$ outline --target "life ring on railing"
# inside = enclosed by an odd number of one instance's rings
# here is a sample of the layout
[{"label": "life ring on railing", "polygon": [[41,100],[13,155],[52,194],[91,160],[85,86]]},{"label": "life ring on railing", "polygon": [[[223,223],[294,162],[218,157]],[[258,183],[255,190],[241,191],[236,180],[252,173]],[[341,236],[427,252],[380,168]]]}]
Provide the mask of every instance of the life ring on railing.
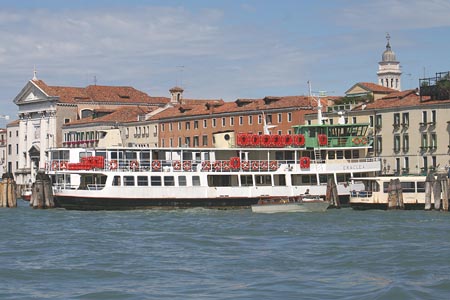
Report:
[{"label": "life ring on railing", "polygon": [[310,158],[308,157],[301,157],[300,160],[300,167],[301,169],[305,169],[310,167]]},{"label": "life ring on railing", "polygon": [[189,161],[184,161],[183,164],[183,170],[188,171],[192,170],[191,169],[191,162]]},{"label": "life ring on railing", "polygon": [[294,141],[294,145],[299,146],[303,146],[305,143],[305,138],[303,134],[299,134],[295,135],[293,139]]},{"label": "life ring on railing", "polygon": [[261,161],[260,164],[260,169],[263,170],[268,170],[268,162],[266,161]]},{"label": "life ring on railing", "polygon": [[269,168],[270,166],[270,169],[274,171],[278,169],[278,165],[277,161],[270,161]]},{"label": "life ring on railing", "polygon": [[367,144],[368,140],[366,137],[365,137],[363,137],[359,140],[362,142],[360,143],[364,145]]},{"label": "life ring on railing", "polygon": [[240,135],[241,141],[240,145],[243,146],[248,146],[250,143],[250,139],[248,134],[243,133],[243,134]]},{"label": "life ring on railing", "polygon": [[134,169],[139,168],[139,163],[136,161],[131,161],[130,164],[130,168]]},{"label": "life ring on railing", "polygon": [[175,170],[180,170],[181,168],[181,162],[177,160],[178,161],[174,161],[173,164],[174,171]]},{"label": "life ring on railing", "polygon": [[231,169],[235,170],[239,169],[241,164],[240,162],[240,158],[238,157],[231,157],[230,160],[229,164]]},{"label": "life ring on railing", "polygon": [[56,170],[60,168],[59,167],[60,165],[58,161],[53,161],[51,167],[52,165],[52,170]]},{"label": "life ring on railing", "polygon": [[219,161],[215,161],[213,165],[214,170],[216,171],[220,171],[221,169],[221,162]]},{"label": "life ring on railing", "polygon": [[271,136],[269,135],[263,135],[261,138],[261,146],[265,146],[266,147],[270,145],[271,140]]},{"label": "life ring on railing", "polygon": [[250,169],[250,165],[249,161],[243,161],[242,160],[241,165],[242,170],[247,171]]},{"label": "life ring on railing", "polygon": [[68,166],[68,165],[67,161],[61,161],[59,165],[60,170],[66,170]]},{"label": "life ring on railing", "polygon": [[287,146],[291,146],[293,143],[293,137],[290,135],[284,135],[283,140],[284,145]]},{"label": "life ring on railing", "polygon": [[202,164],[202,170],[207,171],[209,171],[211,169],[211,165],[210,161],[203,161]]},{"label": "life ring on railing", "polygon": [[155,172],[156,171],[160,170],[161,166],[161,162],[159,160],[155,160],[153,161],[152,162],[152,168]]},{"label": "life ring on railing", "polygon": [[253,134],[251,138],[251,144],[254,146],[260,146],[261,140],[261,139],[260,135],[256,134]]},{"label": "life ring on railing", "polygon": [[324,134],[319,134],[318,137],[318,142],[320,146],[324,146],[328,144],[328,140],[326,135]]},{"label": "life ring on railing", "polygon": [[109,164],[110,169],[112,170],[116,170],[118,165],[117,160],[111,160]]},{"label": "life ring on railing", "polygon": [[225,171],[229,171],[230,169],[230,162],[226,160],[222,161],[222,170]]},{"label": "life ring on railing", "polygon": [[352,139],[354,140],[352,140],[355,145],[359,145],[361,142],[360,138],[356,137],[354,138]]},{"label": "life ring on railing", "polygon": [[252,161],[251,166],[253,171],[254,170],[259,170],[259,162],[257,161]]}]

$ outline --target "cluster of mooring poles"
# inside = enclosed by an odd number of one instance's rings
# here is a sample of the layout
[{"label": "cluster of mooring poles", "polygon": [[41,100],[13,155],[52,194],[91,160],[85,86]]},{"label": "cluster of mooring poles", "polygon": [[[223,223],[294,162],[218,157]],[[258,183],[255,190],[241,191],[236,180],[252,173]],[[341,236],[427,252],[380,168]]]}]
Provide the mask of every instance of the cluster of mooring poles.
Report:
[{"label": "cluster of mooring poles", "polygon": [[32,186],[32,193],[30,201],[30,206],[37,209],[52,208],[55,206],[54,203],[52,184],[49,176],[40,172],[36,175],[36,179]]},{"label": "cluster of mooring poles", "polygon": [[[426,179],[425,188],[425,210],[431,210],[431,199],[433,193],[434,203],[434,209],[437,210],[449,211],[449,180],[445,174],[437,174],[437,178],[430,174],[428,174]],[[442,199],[442,205],[440,204]]]},{"label": "cluster of mooring poles", "polygon": [[326,200],[327,201],[331,204],[329,205],[335,208],[340,208],[340,202],[336,184],[333,177],[329,176],[327,183]]},{"label": "cluster of mooring poles", "polygon": [[4,173],[2,177],[2,181],[0,183],[0,207],[8,207],[10,208],[17,207],[16,185],[12,174],[8,173]]},{"label": "cluster of mooring poles", "polygon": [[[449,180],[445,174],[437,174],[437,180],[433,174],[429,173],[426,178],[425,185],[425,210],[430,210],[433,208],[436,210],[449,211],[449,200],[450,196],[449,185]],[[403,194],[401,183],[399,179],[391,179],[388,188],[388,209],[404,209]],[[432,196],[434,201],[434,207],[432,207]]]}]

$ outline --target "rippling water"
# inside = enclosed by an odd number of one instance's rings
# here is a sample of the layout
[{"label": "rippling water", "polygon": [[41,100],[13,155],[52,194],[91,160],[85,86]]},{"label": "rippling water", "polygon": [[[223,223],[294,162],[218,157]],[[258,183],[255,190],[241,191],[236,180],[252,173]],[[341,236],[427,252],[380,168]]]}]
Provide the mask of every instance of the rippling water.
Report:
[{"label": "rippling water", "polygon": [[0,299],[418,299],[447,299],[450,294],[450,213],[415,211],[354,211],[350,209],[330,210],[325,213],[252,214],[250,210],[210,210],[198,209],[163,211],[85,212],[59,210],[33,210],[21,201],[18,209],[0,209]]}]

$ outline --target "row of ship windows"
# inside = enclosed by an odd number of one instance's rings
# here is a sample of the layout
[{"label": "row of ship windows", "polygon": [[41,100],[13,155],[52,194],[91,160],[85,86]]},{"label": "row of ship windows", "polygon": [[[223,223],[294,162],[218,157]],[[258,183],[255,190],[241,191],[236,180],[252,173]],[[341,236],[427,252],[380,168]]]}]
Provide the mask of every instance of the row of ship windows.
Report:
[{"label": "row of ship windows", "polygon": [[[255,175],[207,175],[207,186],[212,187],[241,186],[286,186],[286,175],[282,174],[259,174]],[[113,177],[113,186],[197,186],[201,186],[200,176],[187,176],[183,175],[175,176],[141,176],[125,175],[123,176],[117,175]],[[316,175],[305,175],[291,174],[291,181],[293,186],[297,186],[313,184],[317,184],[317,179]],[[337,174],[337,183],[348,182],[350,179],[350,174]],[[323,174],[319,176],[319,182],[324,184],[327,183],[327,174]]]},{"label": "row of ship windows", "polygon": [[[184,121],[184,130],[191,130],[191,121]],[[253,125],[254,116],[250,114],[247,118],[248,122],[248,125]],[[221,121],[221,126],[226,128],[227,124],[227,118],[222,116]],[[230,117],[228,122],[229,126],[235,126],[235,117]],[[217,127],[217,118],[211,118],[211,125],[213,128]],[[272,124],[272,115],[266,115],[266,124]],[[193,124],[193,129],[199,129],[199,121],[194,119]],[[258,125],[263,123],[263,116],[258,114],[257,121]],[[244,125],[244,119],[243,115],[238,117],[239,125]],[[202,120],[203,128],[208,128],[208,119]],[[288,112],[287,115],[287,122],[292,122],[292,113]],[[278,124],[283,122],[281,113],[277,115],[277,120]],[[183,127],[182,122],[177,122],[177,130],[182,130]],[[173,131],[173,123],[167,124],[169,131]],[[166,124],[162,123],[161,126],[161,131],[166,131]]]}]

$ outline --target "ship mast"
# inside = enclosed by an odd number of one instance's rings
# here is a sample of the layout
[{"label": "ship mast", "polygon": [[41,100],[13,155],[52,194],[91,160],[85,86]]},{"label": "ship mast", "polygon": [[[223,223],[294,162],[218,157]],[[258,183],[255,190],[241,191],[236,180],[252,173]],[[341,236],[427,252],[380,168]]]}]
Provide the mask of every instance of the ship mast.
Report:
[{"label": "ship mast", "polygon": [[317,116],[318,124],[322,125],[324,120],[323,118],[322,111],[321,96],[325,96],[325,92],[319,92],[319,95],[317,99],[313,96],[312,92],[311,83],[312,82],[308,81],[309,91],[309,96],[317,102]]}]

